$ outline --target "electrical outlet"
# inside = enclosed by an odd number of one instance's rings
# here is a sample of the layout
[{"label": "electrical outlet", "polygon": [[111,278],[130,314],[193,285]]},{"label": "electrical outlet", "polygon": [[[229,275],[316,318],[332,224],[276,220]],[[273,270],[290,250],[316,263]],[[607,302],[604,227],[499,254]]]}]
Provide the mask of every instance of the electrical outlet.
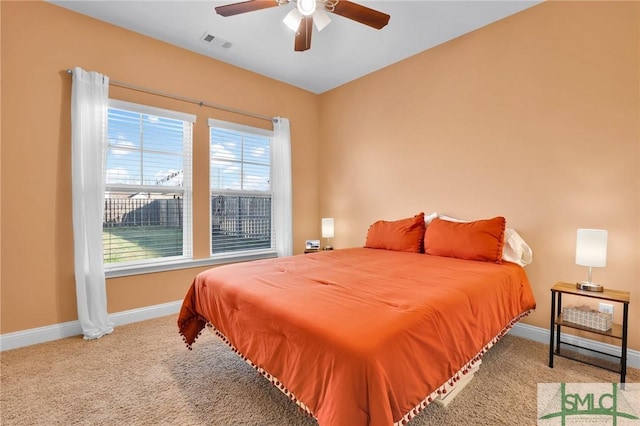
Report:
[{"label": "electrical outlet", "polygon": [[614,311],[614,308],[612,304],[603,303],[599,303],[599,311],[605,313],[609,313],[613,315]]}]

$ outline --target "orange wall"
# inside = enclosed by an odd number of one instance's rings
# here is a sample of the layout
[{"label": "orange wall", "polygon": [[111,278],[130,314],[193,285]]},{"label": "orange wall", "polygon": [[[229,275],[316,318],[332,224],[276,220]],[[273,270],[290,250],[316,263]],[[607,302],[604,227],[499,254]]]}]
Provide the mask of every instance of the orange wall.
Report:
[{"label": "orange wall", "polygon": [[[335,247],[362,245],[369,224],[376,220],[403,218],[419,212],[438,212],[469,219],[504,215],[534,249],[534,263],[526,268],[538,302],[538,310],[523,322],[546,328],[549,322],[550,287],[557,281],[586,280],[587,268],[574,265],[576,229],[585,226],[609,230],[607,268],[594,268],[594,279],[614,288],[631,291],[630,347],[640,351],[640,333],[636,332],[640,319],[640,45],[640,2],[553,2],[545,3],[437,47],[321,95],[321,111],[322,127],[320,214],[335,217]],[[619,322],[622,308],[616,307]]]},{"label": "orange wall", "polygon": [[[313,168],[317,159],[319,143],[319,100],[317,95],[43,2],[0,2],[2,31],[2,90],[1,237],[1,334],[77,319],[74,281],[71,209],[70,112],[71,77],[64,70],[76,66],[104,73],[112,79],[269,116],[287,116],[291,120],[293,170],[294,236],[295,252],[302,252],[305,239],[319,235],[317,176],[307,171]],[[208,257],[208,117],[232,120],[263,127],[270,123],[111,86],[110,97],[197,114],[194,132],[194,220],[196,257]],[[182,299],[194,275],[204,267],[107,280],[108,311],[113,313]]]}]

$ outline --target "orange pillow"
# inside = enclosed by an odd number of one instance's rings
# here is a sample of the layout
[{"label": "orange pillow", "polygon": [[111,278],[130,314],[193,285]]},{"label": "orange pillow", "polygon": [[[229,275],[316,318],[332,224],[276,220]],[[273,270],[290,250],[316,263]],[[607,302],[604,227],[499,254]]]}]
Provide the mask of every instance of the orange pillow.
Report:
[{"label": "orange pillow", "polygon": [[422,246],[425,230],[424,213],[421,212],[414,217],[395,221],[385,221],[381,220],[374,223],[370,226],[366,236],[365,248],[370,248],[419,253],[422,252]]},{"label": "orange pillow", "polygon": [[497,217],[490,219],[467,222],[453,222],[436,218],[430,223],[426,230],[424,240],[424,247],[427,254],[472,260],[502,263],[502,254],[506,221],[504,217]]}]

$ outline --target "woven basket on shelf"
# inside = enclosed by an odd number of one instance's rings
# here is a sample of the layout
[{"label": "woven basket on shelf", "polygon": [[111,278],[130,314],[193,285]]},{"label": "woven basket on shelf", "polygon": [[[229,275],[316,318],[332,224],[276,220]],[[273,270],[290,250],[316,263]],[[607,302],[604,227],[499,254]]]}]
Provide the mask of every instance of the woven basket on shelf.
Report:
[{"label": "woven basket on shelf", "polygon": [[562,317],[563,321],[571,322],[579,325],[601,331],[607,331],[611,329],[613,322],[613,315],[609,313],[604,313],[593,309],[588,306],[585,305],[581,306],[567,306],[562,311]]}]

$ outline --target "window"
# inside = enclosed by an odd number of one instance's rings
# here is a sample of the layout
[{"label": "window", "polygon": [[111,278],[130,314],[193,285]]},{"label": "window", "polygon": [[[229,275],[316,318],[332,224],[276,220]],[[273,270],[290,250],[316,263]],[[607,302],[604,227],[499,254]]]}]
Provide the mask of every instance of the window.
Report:
[{"label": "window", "polygon": [[196,117],[188,114],[114,100],[110,100],[108,115],[108,142],[105,166],[105,185],[103,231],[104,263],[107,269],[168,262],[192,257],[191,229],[191,161],[192,127]]},{"label": "window", "polygon": [[275,251],[275,239],[272,202],[271,177],[271,147],[273,132],[266,130],[210,119],[210,178],[211,200],[211,255],[220,257],[260,250]]}]

